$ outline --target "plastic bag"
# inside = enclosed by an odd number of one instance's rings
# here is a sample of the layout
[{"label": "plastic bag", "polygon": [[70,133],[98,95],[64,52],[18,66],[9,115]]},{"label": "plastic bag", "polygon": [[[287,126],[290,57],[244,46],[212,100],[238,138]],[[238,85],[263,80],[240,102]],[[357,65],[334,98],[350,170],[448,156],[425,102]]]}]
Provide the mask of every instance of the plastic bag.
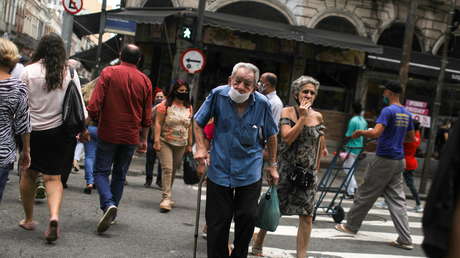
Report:
[{"label": "plastic bag", "polygon": [[196,167],[196,162],[193,157],[193,153],[189,152],[185,154],[184,153],[183,166],[183,175],[184,183],[190,185],[197,184],[200,180],[200,179],[197,174]]},{"label": "plastic bag", "polygon": [[259,202],[256,222],[255,226],[268,231],[274,232],[279,224],[279,220],[281,215],[279,205],[279,200],[277,192],[276,186],[270,186],[270,187],[265,194],[263,194]]}]

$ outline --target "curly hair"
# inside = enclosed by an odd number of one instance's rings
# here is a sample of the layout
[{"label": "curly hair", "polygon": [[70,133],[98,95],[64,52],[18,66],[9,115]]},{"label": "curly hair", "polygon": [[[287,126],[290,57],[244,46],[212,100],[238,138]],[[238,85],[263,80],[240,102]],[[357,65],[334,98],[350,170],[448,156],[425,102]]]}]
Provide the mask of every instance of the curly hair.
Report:
[{"label": "curly hair", "polygon": [[13,69],[18,61],[19,61],[20,56],[19,55],[18,50],[15,44],[9,40],[2,38],[0,38],[0,65],[3,66],[7,67],[9,69]]},{"label": "curly hair", "polygon": [[62,87],[65,71],[67,67],[66,60],[66,52],[62,38],[58,35],[54,33],[50,33],[42,37],[34,54],[31,61],[36,62],[42,60],[44,65],[46,69],[46,74],[45,78],[48,92]]},{"label": "curly hair", "polygon": [[316,91],[318,91],[320,84],[316,79],[310,76],[302,75],[292,83],[291,88],[291,93],[293,96],[297,96],[301,90],[304,85],[309,84],[313,84],[315,88]]}]

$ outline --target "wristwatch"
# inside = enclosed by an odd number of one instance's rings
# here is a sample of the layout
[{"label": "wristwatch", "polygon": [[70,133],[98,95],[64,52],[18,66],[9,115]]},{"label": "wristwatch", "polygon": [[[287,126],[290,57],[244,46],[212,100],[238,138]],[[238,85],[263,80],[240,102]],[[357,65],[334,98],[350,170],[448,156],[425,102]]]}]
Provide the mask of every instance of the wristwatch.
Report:
[{"label": "wristwatch", "polygon": [[278,168],[278,162],[267,162],[267,166],[270,167]]}]

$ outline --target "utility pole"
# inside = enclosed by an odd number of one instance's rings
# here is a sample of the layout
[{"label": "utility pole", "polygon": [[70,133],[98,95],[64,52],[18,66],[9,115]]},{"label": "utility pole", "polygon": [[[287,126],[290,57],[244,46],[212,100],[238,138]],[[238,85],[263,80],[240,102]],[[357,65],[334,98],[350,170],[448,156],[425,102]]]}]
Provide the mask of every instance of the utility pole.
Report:
[{"label": "utility pole", "polygon": [[102,3],[101,11],[100,16],[100,23],[99,32],[98,45],[96,59],[96,66],[93,72],[93,80],[97,77],[101,67],[101,58],[102,44],[102,40],[104,32],[106,20],[106,4],[107,0],[103,0]]},{"label": "utility pole", "polygon": [[443,48],[441,66],[436,88],[436,90],[433,110],[432,114],[430,136],[428,143],[427,153],[426,153],[422,172],[420,185],[419,190],[420,193],[426,193],[427,180],[431,169],[431,162],[434,146],[435,139],[437,132],[437,122],[440,108],[441,104],[442,90],[444,82],[445,72],[448,62],[447,57],[450,39],[452,26],[453,17],[455,12],[455,0],[451,0],[451,4],[448,17],[447,24],[448,26],[445,32],[445,39]]},{"label": "utility pole", "polygon": [[[196,34],[194,40],[194,47],[201,49],[203,45],[202,39],[203,31],[203,25],[204,13],[206,4],[206,0],[200,0],[198,5],[197,16],[197,20],[195,28]],[[200,77],[199,73],[195,73],[197,74],[193,74],[193,77],[191,78],[192,84],[191,82],[192,88],[192,97],[194,108],[197,108],[197,100],[199,88],[199,83]]]},{"label": "utility pole", "polygon": [[409,5],[408,14],[405,27],[404,40],[403,47],[402,58],[400,66],[400,74],[399,72],[400,82],[403,90],[402,94],[402,98],[404,98],[407,85],[410,62],[412,50],[413,38],[415,28],[416,16],[418,5],[419,0],[410,0]]},{"label": "utility pole", "polygon": [[63,13],[63,24],[62,28],[61,37],[62,37],[64,42],[67,55],[70,56],[71,47],[72,41],[73,25],[74,19],[73,15],[65,11]]}]

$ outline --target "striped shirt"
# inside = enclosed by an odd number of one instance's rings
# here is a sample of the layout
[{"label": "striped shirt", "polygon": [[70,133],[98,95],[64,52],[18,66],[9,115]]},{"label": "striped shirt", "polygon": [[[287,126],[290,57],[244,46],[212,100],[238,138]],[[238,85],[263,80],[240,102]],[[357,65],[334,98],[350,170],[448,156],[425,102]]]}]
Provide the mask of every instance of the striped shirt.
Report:
[{"label": "striped shirt", "polygon": [[31,128],[28,104],[28,92],[27,87],[24,83],[17,79],[11,77],[4,80],[0,80],[0,167],[6,167],[15,161],[16,155],[16,150],[15,135],[25,134],[31,132]]}]

